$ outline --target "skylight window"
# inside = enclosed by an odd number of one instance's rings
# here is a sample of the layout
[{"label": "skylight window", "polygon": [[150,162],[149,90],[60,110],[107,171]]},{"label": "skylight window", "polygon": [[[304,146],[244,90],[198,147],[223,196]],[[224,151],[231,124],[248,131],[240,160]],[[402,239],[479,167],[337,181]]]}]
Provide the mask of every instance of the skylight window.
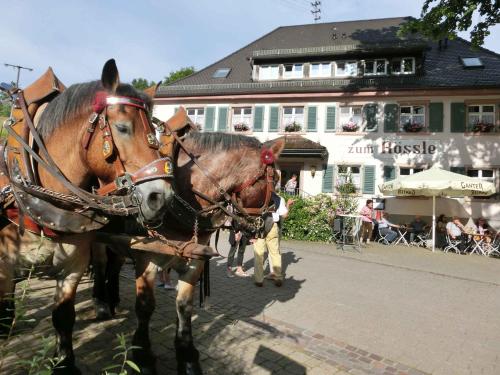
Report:
[{"label": "skylight window", "polygon": [[461,57],[461,62],[465,69],[466,68],[477,68],[484,67],[484,66],[480,58],[478,57]]},{"label": "skylight window", "polygon": [[231,68],[220,68],[215,71],[212,76],[214,78],[226,78],[229,74],[231,70]]}]

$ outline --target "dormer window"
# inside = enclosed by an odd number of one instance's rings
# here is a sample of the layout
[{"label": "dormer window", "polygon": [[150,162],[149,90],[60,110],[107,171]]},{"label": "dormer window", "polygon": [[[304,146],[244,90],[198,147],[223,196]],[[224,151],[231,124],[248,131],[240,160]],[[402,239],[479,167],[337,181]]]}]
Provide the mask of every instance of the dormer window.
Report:
[{"label": "dormer window", "polygon": [[309,76],[312,78],[324,78],[331,77],[331,63],[311,63],[310,68],[310,72]]},{"label": "dormer window", "polygon": [[284,68],[283,78],[288,79],[292,79],[303,78],[303,64],[286,64],[285,63]]},{"label": "dormer window", "polygon": [[263,65],[259,67],[259,79],[262,80],[277,80],[279,77],[279,66],[277,65]]},{"label": "dormer window", "polygon": [[391,70],[392,74],[400,75],[407,74],[414,74],[415,72],[415,58],[411,57],[405,57],[407,58],[403,58],[393,59],[391,62]]},{"label": "dormer window", "polygon": [[336,65],[335,74],[336,77],[343,77],[356,76],[358,73],[358,65],[357,61],[338,61],[334,64]]},{"label": "dormer window", "polygon": [[364,74],[368,76],[371,75],[383,75],[387,74],[387,60],[383,59],[377,59],[373,60],[365,60],[365,72]]}]

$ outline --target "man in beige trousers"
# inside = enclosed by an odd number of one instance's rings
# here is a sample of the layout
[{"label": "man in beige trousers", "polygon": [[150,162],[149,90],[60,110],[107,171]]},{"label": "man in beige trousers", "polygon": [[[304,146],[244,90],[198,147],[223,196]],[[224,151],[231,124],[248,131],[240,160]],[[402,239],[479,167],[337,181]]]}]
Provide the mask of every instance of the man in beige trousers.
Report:
[{"label": "man in beige trousers", "polygon": [[256,239],[254,243],[254,281],[256,286],[261,287],[263,286],[264,275],[263,272],[264,256],[266,249],[269,251],[270,263],[272,266],[272,272],[274,281],[276,286],[281,286],[283,281],[282,268],[282,262],[280,250],[280,232],[278,224],[281,218],[285,219],[288,216],[289,208],[293,203],[293,199],[289,199],[286,204],[283,198],[274,193],[272,197],[276,208],[276,211],[272,213],[273,224],[268,234],[263,238]]}]

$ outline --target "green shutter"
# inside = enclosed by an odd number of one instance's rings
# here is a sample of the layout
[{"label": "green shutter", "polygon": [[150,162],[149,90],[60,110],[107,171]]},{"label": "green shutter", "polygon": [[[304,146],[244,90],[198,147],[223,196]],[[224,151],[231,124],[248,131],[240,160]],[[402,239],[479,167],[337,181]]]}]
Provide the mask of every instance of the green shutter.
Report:
[{"label": "green shutter", "polygon": [[462,133],[466,131],[466,122],[465,103],[451,103],[451,132],[458,133]]},{"label": "green shutter", "polygon": [[271,108],[270,106],[269,126],[269,132],[276,132],[278,131],[279,119],[279,108],[276,106],[272,106]]},{"label": "green shutter", "polygon": [[439,102],[440,103],[430,103],[429,106],[429,131],[434,132],[443,132],[443,103]]},{"label": "green shutter", "polygon": [[205,111],[205,120],[204,131],[209,132],[214,130],[214,126],[215,108],[213,107],[207,107]]},{"label": "green shutter", "polygon": [[323,171],[322,192],[325,193],[333,193],[333,185],[334,169],[334,165],[327,165],[326,169]]},{"label": "green shutter", "polygon": [[228,108],[229,107],[219,107],[218,110],[218,125],[217,130],[222,132],[227,131]]},{"label": "green shutter", "polygon": [[336,126],[336,107],[334,106],[328,106],[326,110],[326,131],[334,131]]},{"label": "green shutter", "polygon": [[383,167],[384,171],[384,182],[392,180],[396,178],[396,171],[394,166],[385,166]]},{"label": "green shutter", "polygon": [[466,168],[464,167],[450,167],[450,171],[454,173],[457,173],[462,175],[466,175]]},{"label": "green shutter", "polygon": [[256,106],[254,110],[254,116],[253,131],[258,132],[262,132],[263,130],[264,110],[264,106]]},{"label": "green shutter", "polygon": [[308,107],[307,126],[307,131],[312,132],[316,132],[317,130],[317,107],[315,106],[310,106]]},{"label": "green shutter", "polygon": [[365,166],[364,166],[363,187],[363,194],[374,194],[375,192],[375,166],[369,165]]},{"label": "green shutter", "polygon": [[364,116],[366,123],[366,131],[376,131],[378,123],[377,124],[378,104],[376,103],[369,103],[371,104],[366,104],[363,108]]},{"label": "green shutter", "polygon": [[398,131],[398,118],[399,106],[396,104],[386,104],[384,108],[384,132],[389,133]]}]

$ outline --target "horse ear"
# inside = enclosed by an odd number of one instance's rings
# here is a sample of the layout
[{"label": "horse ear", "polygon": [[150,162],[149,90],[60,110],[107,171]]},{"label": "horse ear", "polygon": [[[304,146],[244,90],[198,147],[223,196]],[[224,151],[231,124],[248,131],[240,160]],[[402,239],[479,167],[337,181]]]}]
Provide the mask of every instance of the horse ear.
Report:
[{"label": "horse ear", "polygon": [[115,92],[117,88],[120,83],[118,70],[114,59],[109,59],[105,64],[103,68],[101,79],[102,84],[105,89],[113,93]]},{"label": "horse ear", "polygon": [[285,140],[280,138],[275,141],[270,148],[272,151],[276,161],[278,158],[280,154],[283,150],[285,145]]},{"label": "horse ear", "polygon": [[154,99],[156,92],[158,88],[162,82],[161,80],[156,84],[151,86],[143,90],[143,92],[147,95],[152,99]]}]

